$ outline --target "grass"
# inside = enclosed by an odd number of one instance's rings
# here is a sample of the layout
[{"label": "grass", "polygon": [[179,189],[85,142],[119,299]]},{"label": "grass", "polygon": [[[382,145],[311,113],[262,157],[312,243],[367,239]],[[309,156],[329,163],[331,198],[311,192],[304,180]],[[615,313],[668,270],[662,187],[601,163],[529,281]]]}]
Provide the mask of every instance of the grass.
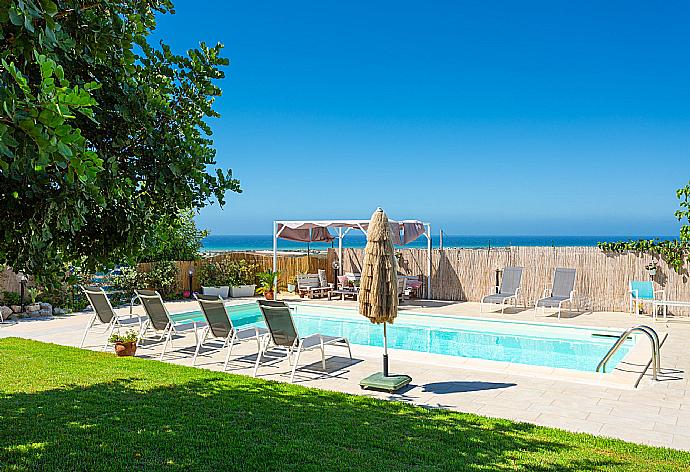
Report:
[{"label": "grass", "polygon": [[457,471],[462,470],[689,470],[690,454],[531,425],[318,390],[134,358],[117,358],[113,355],[11,338],[0,340],[0,470],[273,470]]}]

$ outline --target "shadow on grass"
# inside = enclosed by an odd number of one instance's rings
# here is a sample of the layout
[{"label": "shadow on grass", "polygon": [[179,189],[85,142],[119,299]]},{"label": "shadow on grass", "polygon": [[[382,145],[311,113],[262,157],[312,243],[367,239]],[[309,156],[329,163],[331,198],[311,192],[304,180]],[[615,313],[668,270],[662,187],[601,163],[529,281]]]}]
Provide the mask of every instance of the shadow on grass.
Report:
[{"label": "shadow on grass", "polygon": [[[81,387],[74,386],[34,393],[15,393],[0,396],[0,467],[16,470],[172,470],[489,470],[524,466],[532,470],[592,470],[619,465],[618,459],[605,454],[590,454],[586,444],[572,444],[574,436],[529,425],[415,407],[402,403],[381,401],[220,374],[209,374],[207,379],[186,380],[178,384],[147,387],[136,379],[127,379]],[[173,384],[181,369],[172,369],[168,381]],[[594,440],[583,435],[578,441],[586,443]]]}]

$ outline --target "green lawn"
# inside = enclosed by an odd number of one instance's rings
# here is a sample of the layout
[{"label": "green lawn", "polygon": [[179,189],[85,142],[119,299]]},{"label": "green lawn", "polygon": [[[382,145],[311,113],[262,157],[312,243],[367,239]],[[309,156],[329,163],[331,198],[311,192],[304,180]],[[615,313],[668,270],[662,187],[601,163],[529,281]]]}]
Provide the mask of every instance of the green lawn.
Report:
[{"label": "green lawn", "polygon": [[353,396],[133,358],[117,358],[112,355],[11,338],[0,340],[0,469],[5,470],[256,470],[364,470],[368,471],[501,470],[690,470],[690,454],[638,445],[525,424]]}]

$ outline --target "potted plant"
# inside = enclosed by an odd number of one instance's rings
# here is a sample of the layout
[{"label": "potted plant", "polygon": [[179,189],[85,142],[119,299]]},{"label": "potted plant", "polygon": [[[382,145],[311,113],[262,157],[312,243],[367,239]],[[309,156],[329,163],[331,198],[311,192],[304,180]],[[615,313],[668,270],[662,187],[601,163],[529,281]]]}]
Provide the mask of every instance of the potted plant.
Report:
[{"label": "potted plant", "polygon": [[650,276],[650,277],[654,277],[656,275],[657,271],[657,265],[655,261],[652,261],[652,262],[646,265],[645,268]]},{"label": "potted plant", "polygon": [[198,271],[198,276],[202,289],[202,293],[205,295],[218,296],[219,295],[224,298],[228,297],[230,287],[228,283],[224,283],[226,278],[222,272],[222,264],[215,262],[208,262],[200,267]]},{"label": "potted plant", "polygon": [[256,290],[256,284],[255,284],[257,265],[247,263],[245,259],[237,261],[230,261],[227,265],[227,269],[230,287],[230,294],[232,298],[245,297],[249,297],[253,296]]},{"label": "potted plant", "polygon": [[278,277],[280,273],[267,270],[268,271],[261,272],[256,275],[260,283],[258,291],[264,295],[267,300],[274,300],[274,280]]},{"label": "potted plant", "polygon": [[134,356],[137,348],[136,344],[138,336],[137,332],[134,330],[128,330],[123,336],[119,332],[111,334],[108,342],[114,343],[116,355],[120,357],[129,356]]},{"label": "potted plant", "polygon": [[290,293],[294,293],[296,289],[296,276],[292,276],[289,280],[288,284],[287,285],[287,291]]}]

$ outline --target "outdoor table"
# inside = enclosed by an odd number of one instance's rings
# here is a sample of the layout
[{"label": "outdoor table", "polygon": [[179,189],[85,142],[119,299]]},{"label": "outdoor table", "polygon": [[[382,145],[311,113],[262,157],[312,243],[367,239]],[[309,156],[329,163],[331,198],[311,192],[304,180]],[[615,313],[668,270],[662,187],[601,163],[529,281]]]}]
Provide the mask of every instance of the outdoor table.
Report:
[{"label": "outdoor table", "polygon": [[690,302],[686,301],[662,300],[653,300],[653,320],[656,321],[657,317],[658,308],[663,307],[664,311],[663,315],[665,320],[667,320],[667,315],[668,307],[679,307],[690,308]]}]

